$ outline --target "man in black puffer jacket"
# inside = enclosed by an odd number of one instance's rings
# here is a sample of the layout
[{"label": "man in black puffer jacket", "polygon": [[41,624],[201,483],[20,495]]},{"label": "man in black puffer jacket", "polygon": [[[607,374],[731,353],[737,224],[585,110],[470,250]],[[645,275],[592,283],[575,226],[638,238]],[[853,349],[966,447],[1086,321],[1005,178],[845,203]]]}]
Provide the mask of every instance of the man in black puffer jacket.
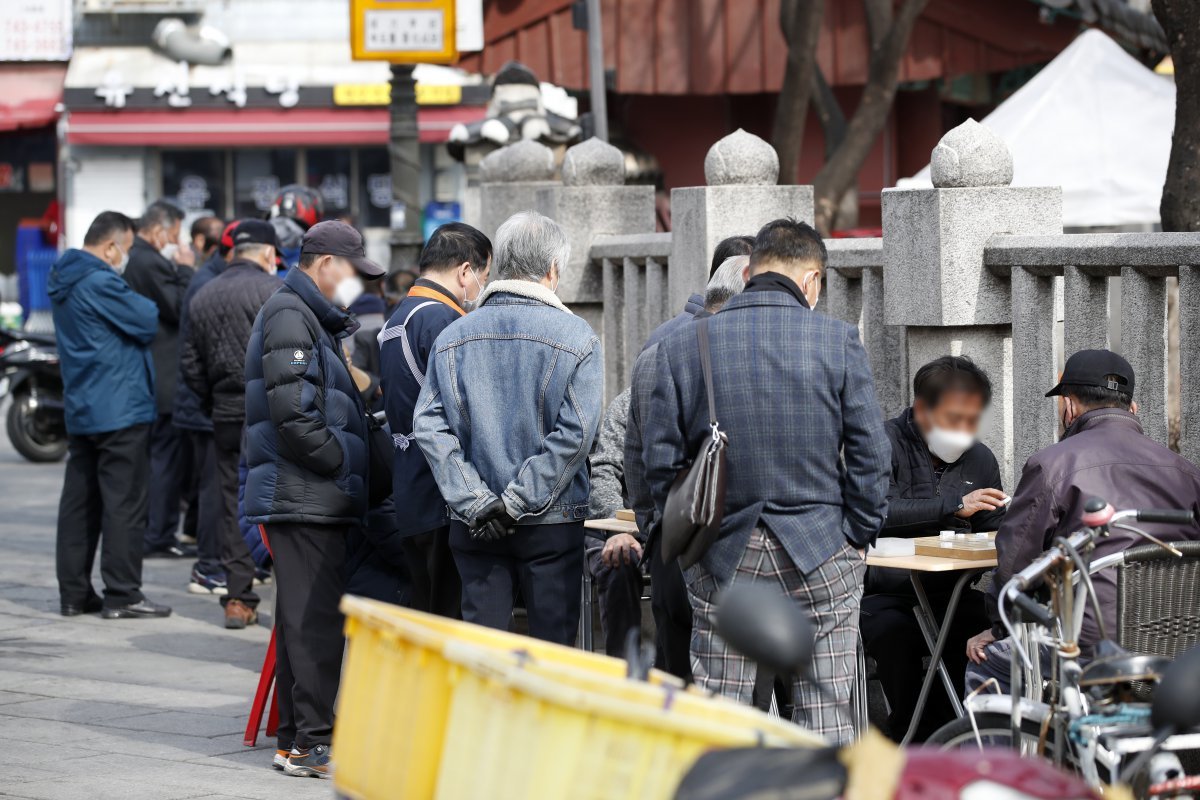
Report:
[{"label": "man in black puffer jacket", "polygon": [[365,257],[362,236],[348,224],[328,220],[313,226],[303,236],[299,266],[290,270],[282,288],[267,301],[254,324],[246,354],[246,447],[248,468],[244,505],[250,522],[263,524],[274,559],[277,591],[276,626],[279,750],[291,749],[283,768],[289,775],[329,777],[333,770],[329,752],[344,641],[338,605],[344,584],[345,539],[352,528],[361,525],[367,511],[368,447],[363,403],[346,364],[339,339],[353,334],[358,326],[346,309],[362,290],[361,278],[382,278],[384,269]]},{"label": "man in black puffer jacket", "polygon": [[[945,356],[921,367],[914,380],[914,406],[885,424],[892,451],[887,517],[880,536],[910,538],[952,530],[960,533],[996,531],[1005,514],[998,462],[989,448],[974,438],[992,392],[988,376],[967,357]],[[913,609],[918,601],[906,570],[869,568],[860,625],[866,652],[877,662],[877,673],[891,708],[888,733],[897,741],[905,734],[914,711],[923,675],[922,658],[928,655]],[[943,658],[954,680],[961,681],[966,666],[965,641],[986,623],[982,593],[968,587],[964,590]],[[920,740],[954,715],[943,692],[934,690],[917,732]],[[926,576],[923,583],[940,624],[957,574]]]},{"label": "man in black puffer jacket", "polygon": [[181,372],[188,387],[197,394],[203,412],[212,418],[213,469],[215,480],[206,481],[206,491],[199,499],[205,517],[217,520],[221,562],[226,576],[227,594],[221,598],[227,629],[242,629],[257,622],[258,597],[253,590],[255,564],[237,523],[238,470],[245,417],[245,388],[246,352],[253,324],[261,308],[282,283],[275,275],[277,246],[274,228],[262,220],[244,220],[235,233],[230,265],[196,293],[188,307],[188,323],[181,358]]}]

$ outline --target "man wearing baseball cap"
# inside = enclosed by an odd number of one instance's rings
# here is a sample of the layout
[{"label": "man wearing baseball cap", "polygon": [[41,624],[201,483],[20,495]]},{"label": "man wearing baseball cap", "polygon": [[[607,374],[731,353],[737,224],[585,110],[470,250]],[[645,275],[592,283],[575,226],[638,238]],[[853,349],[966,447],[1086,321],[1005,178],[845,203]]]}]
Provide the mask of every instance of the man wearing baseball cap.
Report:
[{"label": "man wearing baseball cap", "polygon": [[[1136,415],[1134,371],[1128,361],[1109,350],[1082,350],[1068,358],[1060,380],[1045,396],[1057,399],[1064,431],[1061,440],[1029,457],[996,540],[998,563],[988,598],[993,628],[972,638],[967,644],[967,691],[995,676],[1006,688],[1009,680],[1010,650],[996,607],[998,592],[1012,576],[1032,562],[1058,538],[1078,530],[1085,503],[1094,496],[1104,499],[1116,509],[1149,508],[1191,508],[1200,515],[1200,468],[1145,435]],[[1110,637],[1117,635],[1115,571],[1105,570],[1092,576],[1106,631]],[[1165,542],[1200,539],[1200,529],[1195,525],[1138,524]],[[1095,558],[1145,543],[1142,538],[1116,528],[1096,545]],[[1102,634],[1090,603],[1085,609],[1080,644],[1084,658],[1091,658]]]},{"label": "man wearing baseball cap", "polygon": [[246,353],[246,457],[248,468],[244,503],[249,522],[262,525],[274,558],[277,598],[276,614],[277,686],[280,716],[276,765],[292,776],[330,777],[332,770],[330,745],[343,648],[342,619],[338,607],[344,584],[345,538],[352,528],[361,525],[368,508],[368,431],[361,397],[345,362],[340,341],[359,327],[346,309],[362,291],[362,280],[382,277],[386,270],[366,257],[362,237],[353,227],[334,220],[314,225],[304,233],[298,267],[290,269],[282,286],[265,304],[254,323]]},{"label": "man wearing baseball cap", "polygon": [[181,372],[186,385],[198,396],[202,411],[211,419],[213,428],[209,468],[212,474],[199,498],[201,515],[216,527],[220,561],[226,580],[226,591],[221,598],[226,628],[241,629],[256,623],[259,598],[253,590],[255,564],[241,532],[237,514],[238,474],[246,407],[245,392],[246,349],[259,310],[282,283],[275,275],[277,242],[273,226],[263,220],[247,219],[234,232],[230,264],[195,295],[189,306],[188,328],[181,353]]}]

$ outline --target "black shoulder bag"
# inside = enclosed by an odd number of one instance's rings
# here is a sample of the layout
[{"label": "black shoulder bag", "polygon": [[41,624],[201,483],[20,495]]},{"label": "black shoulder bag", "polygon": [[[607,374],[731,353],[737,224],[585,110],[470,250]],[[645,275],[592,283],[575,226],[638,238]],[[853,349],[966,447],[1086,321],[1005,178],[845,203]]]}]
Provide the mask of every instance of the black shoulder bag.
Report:
[{"label": "black shoulder bag", "polygon": [[661,555],[666,564],[677,558],[682,568],[687,569],[699,561],[718,537],[724,511],[727,476],[727,435],[721,431],[716,417],[715,400],[708,332],[708,318],[697,322],[697,337],[706,392],[711,436],[706,439],[690,466],[680,471],[668,493],[663,513]]}]

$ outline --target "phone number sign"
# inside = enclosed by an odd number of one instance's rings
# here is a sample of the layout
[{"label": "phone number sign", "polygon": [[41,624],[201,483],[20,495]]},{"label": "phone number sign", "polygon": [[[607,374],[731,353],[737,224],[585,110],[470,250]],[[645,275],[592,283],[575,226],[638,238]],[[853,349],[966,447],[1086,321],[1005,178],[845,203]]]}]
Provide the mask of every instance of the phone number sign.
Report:
[{"label": "phone number sign", "polygon": [[361,60],[381,60],[393,63],[452,63],[457,60],[455,6],[454,0],[351,0],[351,44],[354,58]]}]

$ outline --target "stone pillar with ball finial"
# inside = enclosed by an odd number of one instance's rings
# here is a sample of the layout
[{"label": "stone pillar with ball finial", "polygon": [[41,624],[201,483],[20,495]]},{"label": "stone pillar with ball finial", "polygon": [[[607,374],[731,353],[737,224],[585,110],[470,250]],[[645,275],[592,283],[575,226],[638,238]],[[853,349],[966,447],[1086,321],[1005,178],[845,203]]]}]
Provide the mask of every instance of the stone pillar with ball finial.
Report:
[{"label": "stone pillar with ball finial", "polygon": [[911,401],[911,379],[922,365],[945,354],[967,355],[987,371],[993,383],[993,408],[987,416],[979,438],[995,452],[1009,492],[1034,443],[1052,440],[1055,421],[1053,404],[1042,396],[1054,380],[1055,278],[1022,268],[993,273],[984,263],[984,248],[993,236],[1006,234],[1041,235],[1062,233],[1062,193],[1059,187],[1011,186],[1014,160],[1004,141],[982,124],[969,120],[946,134],[931,153],[932,188],[888,188],[882,195],[885,324],[903,327],[908,370],[903,390],[907,402]]},{"label": "stone pillar with ball finial", "polygon": [[813,190],[811,186],[778,185],[779,159],[773,147],[758,136],[739,129],[715,143],[709,150],[704,162],[706,186],[673,189],[671,193],[672,243],[668,280],[669,308],[678,314],[692,294],[703,294],[707,282],[714,249],[725,238],[735,235],[754,236],[765,223],[781,217],[789,217],[813,224]]}]

